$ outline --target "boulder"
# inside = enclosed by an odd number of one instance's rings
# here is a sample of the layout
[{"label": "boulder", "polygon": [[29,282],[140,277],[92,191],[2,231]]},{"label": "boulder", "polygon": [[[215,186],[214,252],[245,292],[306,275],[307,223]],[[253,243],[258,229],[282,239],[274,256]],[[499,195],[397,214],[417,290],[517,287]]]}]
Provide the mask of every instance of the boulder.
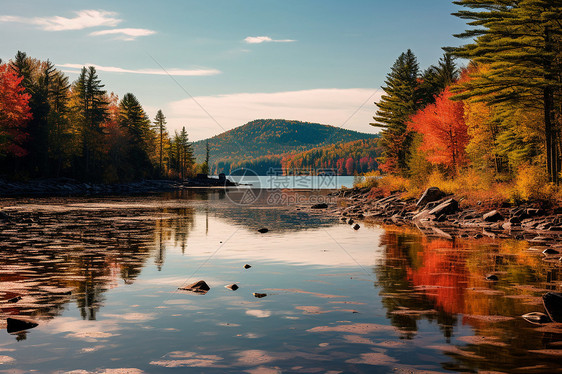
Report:
[{"label": "boulder", "polygon": [[420,198],[416,203],[416,206],[421,208],[422,207],[426,206],[426,204],[435,201],[439,200],[446,196],[446,194],[437,187],[431,187],[427,189],[426,189]]},{"label": "boulder", "polygon": [[549,248],[545,249],[542,253],[546,255],[556,255],[561,254],[558,251],[552,248]]},{"label": "boulder", "polygon": [[39,325],[37,323],[32,321],[12,318],[7,318],[7,332],[10,333],[16,333],[21,331],[30,329],[35,327]]},{"label": "boulder", "polygon": [[312,204],[311,209],[324,209],[328,208],[328,205],[325,203],[321,203],[313,205]]},{"label": "boulder", "polygon": [[354,220],[350,218],[347,222],[350,226],[351,225],[355,222]]},{"label": "boulder", "polygon": [[258,232],[262,233],[266,233],[270,230],[266,228],[261,228],[257,230]]},{"label": "boulder", "polygon": [[441,216],[442,215],[448,215],[456,212],[459,208],[458,203],[455,199],[451,198],[446,200],[429,211],[429,215],[433,215],[437,217]]},{"label": "boulder", "polygon": [[233,291],[237,290],[240,287],[236,284],[230,284],[232,285],[228,285],[224,287],[226,288]]},{"label": "boulder", "polygon": [[267,294],[265,293],[253,293],[253,296],[257,298],[262,298],[267,296]]},{"label": "boulder", "polygon": [[503,215],[496,210],[493,210],[483,215],[483,220],[487,222],[496,222],[504,219]]},{"label": "boulder", "polygon": [[361,227],[360,226],[359,224],[355,224],[353,227],[354,230],[357,230]]},{"label": "boulder", "polygon": [[543,303],[546,311],[551,320],[555,322],[562,323],[562,293],[554,292],[549,292],[543,295]]},{"label": "boulder", "polygon": [[194,283],[188,286],[179,288],[181,290],[205,294],[210,290],[210,288],[207,283],[203,280]]},{"label": "boulder", "polygon": [[486,278],[485,279],[489,281],[497,281],[499,280],[497,276],[498,275],[493,274],[486,276]]},{"label": "boulder", "polygon": [[247,264],[246,265],[245,263],[244,268],[247,269],[251,268],[251,265]]}]

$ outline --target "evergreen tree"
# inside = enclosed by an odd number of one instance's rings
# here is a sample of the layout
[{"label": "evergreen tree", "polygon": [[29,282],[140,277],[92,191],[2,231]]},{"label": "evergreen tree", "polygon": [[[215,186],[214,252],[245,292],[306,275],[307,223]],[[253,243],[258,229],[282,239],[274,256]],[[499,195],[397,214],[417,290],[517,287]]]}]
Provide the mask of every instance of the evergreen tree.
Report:
[{"label": "evergreen tree", "polygon": [[411,115],[415,113],[420,107],[419,74],[418,62],[413,52],[409,50],[401,54],[392,67],[385,81],[386,86],[382,87],[385,93],[377,104],[378,110],[373,118],[376,122],[370,125],[383,128],[381,135],[382,157],[380,158],[381,164],[381,169],[391,172],[405,174],[407,170],[407,161],[412,137],[407,130],[407,123]]},{"label": "evergreen tree", "polygon": [[209,161],[210,155],[209,142],[207,139],[205,147],[205,159],[201,172],[208,175],[209,173]]},{"label": "evergreen tree", "polygon": [[150,126],[150,120],[137,99],[133,94],[127,92],[124,96],[119,105],[119,124],[121,128],[125,129],[129,136],[128,163],[132,173],[131,178],[136,179],[146,177],[152,173],[152,164],[150,159],[150,155],[152,144],[154,138]]},{"label": "evergreen tree", "polygon": [[166,130],[166,118],[161,110],[158,110],[153,123],[155,124],[156,130],[159,134],[159,170],[161,174],[163,170],[163,149],[164,137]]},{"label": "evergreen tree", "polygon": [[433,65],[426,69],[422,75],[420,87],[419,86],[422,107],[434,103],[437,96],[449,86],[456,82],[459,77],[460,72],[455,63],[454,58],[451,54],[445,53],[439,60],[437,65]]},{"label": "evergreen tree", "polygon": [[561,76],[562,0],[459,0],[454,3],[467,8],[454,14],[460,18],[469,20],[468,25],[476,27],[456,36],[462,38],[475,38],[475,42],[458,48],[449,49],[457,56],[470,59],[478,63],[483,63],[488,67],[487,71],[476,76],[462,86],[463,91],[456,97],[460,99],[475,98],[491,105],[498,105],[507,108],[535,108],[539,105],[544,117],[539,131],[544,138],[546,168],[551,181],[558,182],[558,174],[560,169],[559,150]]},{"label": "evergreen tree", "polygon": [[103,131],[102,124],[106,119],[108,115],[107,108],[107,100],[106,93],[94,67],[90,66],[89,68],[83,67],[79,76],[73,87],[73,94],[75,98],[73,105],[74,116],[79,125],[81,147],[82,153],[82,168],[81,172],[83,177],[90,180],[95,180],[101,177],[102,168],[101,161],[102,157]]}]

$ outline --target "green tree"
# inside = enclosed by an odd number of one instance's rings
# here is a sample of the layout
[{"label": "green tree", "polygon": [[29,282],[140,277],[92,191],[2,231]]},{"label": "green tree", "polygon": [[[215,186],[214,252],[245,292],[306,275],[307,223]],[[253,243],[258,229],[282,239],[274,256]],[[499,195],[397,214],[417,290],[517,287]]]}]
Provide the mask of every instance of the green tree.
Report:
[{"label": "green tree", "polygon": [[164,137],[167,136],[166,129],[165,124],[166,126],[166,118],[161,110],[158,110],[153,122],[156,130],[159,134],[159,170],[161,174],[163,171],[163,151]]},{"label": "green tree", "polygon": [[436,65],[433,65],[424,71],[421,78],[421,82],[419,87],[422,105],[423,106],[434,103],[436,97],[444,91],[446,87],[450,86],[458,80],[460,72],[455,62],[455,58],[448,53],[445,53],[440,59]]},{"label": "green tree", "polygon": [[407,174],[407,163],[412,136],[407,132],[407,123],[411,115],[415,113],[420,107],[421,101],[419,86],[419,68],[417,60],[413,52],[409,50],[401,54],[392,67],[391,72],[387,75],[383,89],[384,93],[377,104],[378,110],[373,118],[376,122],[370,125],[382,128],[380,144],[382,148],[381,167],[384,171],[403,174]]},{"label": "green tree", "polygon": [[562,5],[562,0],[460,0],[453,3],[467,8],[454,14],[459,17],[468,20],[468,25],[474,27],[456,36],[462,38],[473,38],[475,42],[456,48],[449,49],[457,56],[485,64],[489,69],[462,85],[462,92],[456,96],[459,100],[471,97],[507,110],[514,108],[539,108],[543,114],[541,128],[536,130],[543,136],[546,169],[552,182],[558,182],[559,164],[560,105],[561,75]]},{"label": "green tree", "polygon": [[131,172],[131,178],[136,179],[146,177],[152,173],[152,164],[150,159],[154,138],[154,134],[151,130],[150,125],[150,120],[136,97],[130,93],[126,93],[123,97],[119,105],[119,125],[126,131],[129,136],[128,158],[128,162]]}]

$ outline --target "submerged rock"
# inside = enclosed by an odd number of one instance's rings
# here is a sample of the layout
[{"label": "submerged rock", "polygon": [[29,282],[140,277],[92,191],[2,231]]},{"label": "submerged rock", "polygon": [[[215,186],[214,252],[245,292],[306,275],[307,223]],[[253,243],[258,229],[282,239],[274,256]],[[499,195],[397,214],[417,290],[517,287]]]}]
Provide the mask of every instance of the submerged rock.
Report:
[{"label": "submerged rock", "polygon": [[261,228],[257,230],[258,232],[262,233],[266,233],[270,230],[266,228]]},{"label": "submerged rock", "polygon": [[265,293],[253,293],[253,296],[257,298],[262,298],[267,296],[267,294]]},{"label": "submerged rock", "polygon": [[252,268],[251,267],[251,265],[247,264],[246,263],[243,267],[246,269]]},{"label": "submerged rock", "polygon": [[548,315],[552,321],[562,323],[562,293],[554,292],[549,292],[543,295],[543,303],[546,311]]},{"label": "submerged rock", "polygon": [[325,203],[321,203],[313,205],[312,204],[311,209],[324,209],[328,208],[328,205]]},{"label": "submerged rock", "polygon": [[541,252],[546,255],[557,255],[561,253],[557,251],[552,248],[548,248]]},{"label": "submerged rock", "polygon": [[186,287],[184,287],[178,288],[181,290],[189,291],[199,293],[205,294],[211,289],[208,285],[204,280],[200,280],[200,281],[194,283]]},{"label": "submerged rock", "polygon": [[11,318],[7,318],[7,332],[10,333],[16,333],[21,331],[30,329],[35,327],[39,325],[35,322],[33,321]]},{"label": "submerged rock", "polygon": [[551,319],[546,314],[539,312],[532,312],[522,315],[522,318],[531,323],[536,324],[542,324],[551,322]]},{"label": "submerged rock", "polygon": [[232,285],[228,285],[224,287],[226,288],[233,291],[237,290],[240,287],[236,284],[230,284]]}]

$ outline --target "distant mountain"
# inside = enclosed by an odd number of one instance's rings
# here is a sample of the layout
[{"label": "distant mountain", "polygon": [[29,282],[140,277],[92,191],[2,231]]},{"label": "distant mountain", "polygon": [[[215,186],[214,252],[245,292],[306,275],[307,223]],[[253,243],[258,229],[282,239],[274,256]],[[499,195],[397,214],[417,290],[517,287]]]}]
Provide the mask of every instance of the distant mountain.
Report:
[{"label": "distant mountain", "polygon": [[[262,173],[270,167],[281,167],[281,159],[288,154],[295,154],[316,148],[344,142],[377,138],[378,135],[358,132],[321,124],[277,119],[259,119],[223,133],[209,139],[210,157],[211,170],[213,174],[221,172],[229,173],[236,168],[252,163],[258,173]],[[203,162],[205,155],[205,147],[206,139],[193,143],[194,155],[198,162]]]}]

